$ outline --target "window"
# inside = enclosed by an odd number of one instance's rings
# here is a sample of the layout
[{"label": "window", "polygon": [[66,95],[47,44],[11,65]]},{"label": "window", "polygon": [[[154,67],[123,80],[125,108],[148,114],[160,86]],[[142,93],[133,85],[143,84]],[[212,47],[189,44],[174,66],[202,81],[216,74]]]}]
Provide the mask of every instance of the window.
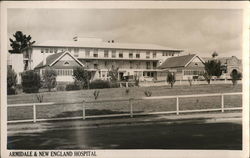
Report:
[{"label": "window", "polygon": [[94,69],[98,69],[98,64],[94,64]]},{"label": "window", "polygon": [[182,71],[182,69],[181,68],[177,68],[177,72],[181,73]]},{"label": "window", "polygon": [[136,58],[140,58],[140,53],[138,51],[136,54]]},{"label": "window", "polygon": [[140,67],[140,62],[137,62],[136,64],[136,68],[139,69]]},{"label": "window", "polygon": [[73,50],[70,48],[66,49],[70,52]]},{"label": "window", "polygon": [[65,63],[64,61],[64,66],[68,66],[69,64],[69,62],[67,60]]},{"label": "window", "polygon": [[98,57],[98,49],[94,49],[94,54],[93,55],[94,57]]},{"label": "window", "polygon": [[148,51],[146,51],[146,58],[150,58],[150,52]]},{"label": "window", "polygon": [[41,53],[44,53],[44,49],[41,49]]},{"label": "window", "polygon": [[133,58],[133,54],[130,50],[129,54],[129,58]]},{"label": "window", "polygon": [[86,61],[85,64],[86,68],[89,68],[90,62],[91,61]]},{"label": "window", "polygon": [[146,69],[150,69],[150,62],[146,62]]},{"label": "window", "polygon": [[79,48],[74,48],[74,57],[78,57],[79,55]]},{"label": "window", "polygon": [[121,50],[119,53],[119,58],[123,58],[123,54]]},{"label": "window", "polygon": [[153,58],[156,58],[156,52],[154,50],[153,54]]},{"label": "window", "polygon": [[54,53],[57,53],[58,51],[58,49],[56,48],[54,48]]},{"label": "window", "polygon": [[153,62],[153,69],[156,69],[157,66],[157,62]]},{"label": "window", "polygon": [[88,57],[90,56],[90,49],[86,49],[85,52],[85,56]]},{"label": "window", "polygon": [[132,61],[129,62],[130,66],[130,69],[133,69],[133,65]]},{"label": "window", "polygon": [[112,50],[112,58],[116,58],[116,51],[114,50]]},{"label": "window", "polygon": [[58,69],[56,70],[57,76],[72,76],[73,74],[73,70],[71,69]]},{"label": "window", "polygon": [[106,48],[104,51],[104,57],[107,57],[105,58],[109,57],[109,52]]},{"label": "window", "polygon": [[54,53],[54,49],[52,48],[50,48],[50,53]]},{"label": "window", "polygon": [[45,50],[45,53],[49,53],[49,49],[47,47]]},{"label": "window", "polygon": [[162,52],[162,56],[173,56],[171,52]]}]

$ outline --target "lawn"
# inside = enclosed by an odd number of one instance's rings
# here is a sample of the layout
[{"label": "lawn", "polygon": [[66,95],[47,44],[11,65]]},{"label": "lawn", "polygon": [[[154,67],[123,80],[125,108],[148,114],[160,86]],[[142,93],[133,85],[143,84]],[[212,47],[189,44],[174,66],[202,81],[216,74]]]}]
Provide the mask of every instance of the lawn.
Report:
[{"label": "lawn", "polygon": [[[227,84],[222,84],[220,85],[194,85],[190,87],[186,85],[180,86],[175,86],[172,90],[169,86],[153,87],[136,87],[130,88],[129,92],[130,93],[126,94],[125,88],[104,89],[100,89],[100,94],[97,100],[109,99],[134,98],[138,98],[145,97],[144,92],[145,90],[149,90],[152,92],[152,96],[166,96],[198,94],[215,93],[219,93],[242,92],[242,86],[241,84],[234,86]],[[53,105],[37,106],[37,118],[50,118],[55,117],[78,116],[82,115],[82,104],[72,104],[62,105],[59,103],[70,102],[76,102],[80,101],[85,100],[89,101],[94,99],[93,92],[96,90],[83,90],[79,91],[73,91],[51,92],[47,92],[39,93],[39,95],[43,95],[43,102],[55,102],[59,105]],[[144,112],[151,112],[172,111],[176,109],[176,99],[163,99],[161,100],[140,100],[134,101],[134,109],[135,113]],[[129,101],[124,101],[122,102],[114,102],[88,103],[87,106],[86,115],[112,114],[117,113],[125,113],[129,112]],[[216,108],[220,107],[220,96],[215,96],[213,97],[185,98],[181,98],[179,102],[180,104],[180,110],[201,109]],[[28,119],[32,118],[32,107],[16,107],[14,108],[8,108],[8,120],[24,119]],[[20,95],[8,96],[8,104],[12,104],[29,103],[38,102],[34,94],[18,94]],[[225,96],[225,107],[237,107],[242,106],[242,98],[239,94],[238,96]]]}]

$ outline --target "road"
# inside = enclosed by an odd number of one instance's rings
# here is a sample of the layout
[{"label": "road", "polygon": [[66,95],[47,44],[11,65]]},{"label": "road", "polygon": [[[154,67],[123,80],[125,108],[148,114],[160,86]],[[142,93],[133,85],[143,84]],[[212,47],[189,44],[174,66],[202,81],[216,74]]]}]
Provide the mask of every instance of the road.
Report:
[{"label": "road", "polygon": [[116,126],[101,127],[77,129],[68,129],[48,130],[32,133],[22,133],[10,135],[8,137],[8,149],[221,149],[240,150],[242,147],[242,129],[241,120],[236,120],[236,121],[192,123],[193,122],[179,123],[175,123],[171,124],[167,123],[140,124],[121,126],[114,125]]}]

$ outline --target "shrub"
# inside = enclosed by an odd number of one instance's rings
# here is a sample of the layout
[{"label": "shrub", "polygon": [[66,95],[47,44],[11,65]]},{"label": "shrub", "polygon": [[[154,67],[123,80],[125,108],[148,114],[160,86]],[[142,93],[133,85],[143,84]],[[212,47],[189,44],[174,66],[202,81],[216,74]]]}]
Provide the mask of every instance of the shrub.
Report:
[{"label": "shrub", "polygon": [[110,82],[110,88],[119,88],[120,87],[119,83],[115,82]]},{"label": "shrub", "polygon": [[240,80],[242,78],[242,74],[236,70],[233,70],[230,75],[232,80],[233,85],[236,85],[237,84],[237,80]]},{"label": "shrub", "polygon": [[148,97],[152,96],[152,92],[148,90],[147,90],[143,92],[145,93],[144,94]]},{"label": "shrub", "polygon": [[193,80],[189,77],[188,76],[188,81],[190,86],[192,86],[192,82]]},{"label": "shrub", "polygon": [[41,87],[41,79],[39,73],[36,72],[32,70],[28,71],[26,71],[21,74],[22,80],[22,82],[23,92],[28,93],[37,93]]},{"label": "shrub", "polygon": [[82,67],[77,67],[73,69],[73,77],[75,81],[75,83],[79,84],[81,87],[82,88],[89,88],[89,82],[91,78],[91,72],[90,72],[86,70]]},{"label": "shrub", "polygon": [[42,103],[43,101],[43,95],[42,94],[40,95],[36,95],[36,98],[39,103]]},{"label": "shrub", "polygon": [[9,67],[7,69],[7,94],[9,95],[16,94],[16,88],[17,80],[17,76],[14,70]]},{"label": "shrub", "polygon": [[56,89],[58,90],[56,91],[65,91],[65,88],[67,88],[63,85],[57,85]]},{"label": "shrub", "polygon": [[93,94],[94,95],[94,99],[97,100],[99,96],[100,91],[99,90],[95,90]]},{"label": "shrub", "polygon": [[108,76],[110,79],[112,83],[113,81],[113,83],[118,81],[119,71],[119,67],[116,68],[112,65],[111,69],[108,71]]},{"label": "shrub", "polygon": [[82,88],[78,85],[74,84],[69,84],[67,85],[66,86],[66,91],[79,90]]},{"label": "shrub", "polygon": [[55,70],[50,68],[46,68],[45,71],[44,75],[43,73],[44,84],[48,89],[49,93],[53,87],[54,88],[55,88],[57,83],[56,80],[57,75]]},{"label": "shrub", "polygon": [[101,80],[95,80],[91,82],[89,86],[90,89],[97,89],[110,88],[110,82],[109,81]]}]

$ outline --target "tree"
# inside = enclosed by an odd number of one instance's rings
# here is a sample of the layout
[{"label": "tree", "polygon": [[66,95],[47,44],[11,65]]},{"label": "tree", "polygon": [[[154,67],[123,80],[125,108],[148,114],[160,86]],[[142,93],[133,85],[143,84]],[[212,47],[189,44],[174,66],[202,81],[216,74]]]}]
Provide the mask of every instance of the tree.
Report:
[{"label": "tree", "polygon": [[77,67],[73,69],[73,77],[75,81],[75,84],[80,84],[81,88],[88,88],[89,90],[89,84],[91,77],[91,72],[90,72],[86,70],[84,69],[86,68],[81,67]]},{"label": "tree", "polygon": [[10,39],[10,45],[12,48],[13,49],[8,51],[12,54],[23,54],[24,57],[29,59],[30,60],[25,60],[24,66],[24,70],[32,69],[31,68],[27,66],[31,65],[31,61],[30,57],[31,55],[28,51],[30,50],[28,49],[33,43],[34,45],[35,41],[31,41],[31,36],[29,35],[27,36],[20,31],[16,31],[16,32],[17,33],[13,34],[14,38],[14,40],[10,38],[9,41]]},{"label": "tree", "polygon": [[237,84],[237,80],[240,80],[242,78],[242,74],[236,70],[233,70],[230,75],[232,80],[233,85],[236,85]]},{"label": "tree", "polygon": [[218,54],[215,50],[212,54],[213,59],[214,58],[218,56]]},{"label": "tree", "polygon": [[7,72],[7,93],[8,95],[12,94],[16,94],[16,89],[17,79],[17,75],[14,70],[10,67],[8,65]]},{"label": "tree", "polygon": [[108,75],[110,78],[111,82],[116,83],[118,81],[119,71],[119,67],[115,68],[112,64],[111,70],[108,71]]},{"label": "tree", "polygon": [[9,39],[11,43],[10,44],[10,45],[12,48],[13,49],[8,51],[12,54],[20,54],[24,51],[23,50],[29,47],[33,44],[35,43],[35,41],[31,41],[31,39],[32,39],[30,35],[27,36],[20,31],[16,31],[15,35],[14,33],[13,35],[15,39],[14,40],[10,38],[11,39]]},{"label": "tree", "polygon": [[51,89],[56,87],[57,83],[56,79],[57,75],[56,71],[54,69],[50,68],[46,68],[44,73],[43,76],[45,86],[47,87],[49,92],[51,91]]},{"label": "tree", "polygon": [[175,73],[173,72],[169,72],[167,75],[167,81],[171,86],[172,89],[173,87],[173,86],[176,80],[175,79]]},{"label": "tree", "polygon": [[205,67],[206,74],[205,72],[204,76],[207,81],[209,85],[210,83],[210,79],[211,81],[212,76],[216,76],[218,77],[222,75],[221,64],[221,62],[217,60],[210,60],[204,63]]}]

